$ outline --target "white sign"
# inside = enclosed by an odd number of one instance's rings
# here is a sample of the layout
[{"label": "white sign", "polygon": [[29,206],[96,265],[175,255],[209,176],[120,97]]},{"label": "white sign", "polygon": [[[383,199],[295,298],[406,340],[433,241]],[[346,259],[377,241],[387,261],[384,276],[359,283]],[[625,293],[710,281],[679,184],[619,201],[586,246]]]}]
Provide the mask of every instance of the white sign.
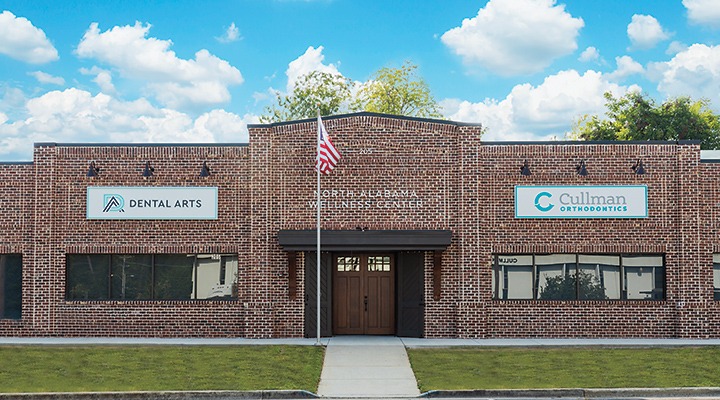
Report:
[{"label": "white sign", "polygon": [[515,218],[648,218],[648,208],[647,185],[637,186],[515,186]]},{"label": "white sign", "polygon": [[218,187],[128,187],[94,186],[87,189],[86,219],[148,220],[157,220],[218,219]]}]

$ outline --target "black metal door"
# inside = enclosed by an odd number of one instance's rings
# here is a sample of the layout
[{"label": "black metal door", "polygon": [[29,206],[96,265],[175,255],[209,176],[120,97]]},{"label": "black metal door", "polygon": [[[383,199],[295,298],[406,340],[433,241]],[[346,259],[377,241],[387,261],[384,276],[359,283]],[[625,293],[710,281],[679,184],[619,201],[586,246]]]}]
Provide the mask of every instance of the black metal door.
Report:
[{"label": "black metal door", "polygon": [[[316,292],[317,285],[316,258],[316,252],[305,252],[305,337],[316,337],[317,333],[317,314],[316,301],[317,297]],[[327,253],[321,253],[321,336],[326,337],[332,336],[331,300],[331,285],[332,261],[331,254]]]},{"label": "black metal door", "polygon": [[397,302],[398,306],[397,319],[397,335],[404,337],[422,337],[424,330],[424,252],[402,252],[397,254]]}]

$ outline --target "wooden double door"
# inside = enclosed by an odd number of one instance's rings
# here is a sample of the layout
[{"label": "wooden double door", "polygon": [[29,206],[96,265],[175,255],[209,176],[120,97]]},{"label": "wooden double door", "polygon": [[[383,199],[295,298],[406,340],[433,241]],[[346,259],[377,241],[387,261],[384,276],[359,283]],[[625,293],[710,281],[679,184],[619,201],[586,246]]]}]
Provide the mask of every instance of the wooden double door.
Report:
[{"label": "wooden double door", "polygon": [[396,298],[395,291],[395,262],[393,254],[334,254],[333,259],[333,333],[338,334],[381,335],[392,335],[396,334],[395,305]]}]

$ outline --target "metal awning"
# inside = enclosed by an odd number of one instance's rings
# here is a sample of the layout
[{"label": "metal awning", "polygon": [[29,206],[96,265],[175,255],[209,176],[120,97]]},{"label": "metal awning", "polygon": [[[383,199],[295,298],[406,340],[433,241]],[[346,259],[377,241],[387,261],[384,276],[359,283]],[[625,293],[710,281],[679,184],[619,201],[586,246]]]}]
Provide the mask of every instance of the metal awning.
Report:
[{"label": "metal awning", "polygon": [[[423,251],[445,250],[451,244],[452,231],[448,230],[321,230],[321,246],[323,251],[410,251],[414,250]],[[278,235],[278,242],[285,251],[315,251],[317,245],[316,240],[317,230],[279,230]]]}]

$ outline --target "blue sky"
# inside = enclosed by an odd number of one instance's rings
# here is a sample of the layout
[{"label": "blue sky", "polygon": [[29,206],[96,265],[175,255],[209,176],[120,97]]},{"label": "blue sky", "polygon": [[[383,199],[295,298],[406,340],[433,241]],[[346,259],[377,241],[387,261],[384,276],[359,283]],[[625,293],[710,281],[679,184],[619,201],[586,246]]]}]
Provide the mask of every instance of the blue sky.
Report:
[{"label": "blue sky", "polygon": [[0,0],[0,161],[31,160],[33,142],[169,143],[180,142],[247,142],[247,124],[256,123],[275,92],[289,91],[298,77],[315,69],[344,75],[360,87],[381,67],[400,67],[405,60],[415,64],[450,120],[481,123],[488,128],[484,140],[532,140],[563,139],[581,115],[604,113],[604,91],[619,95],[638,89],[660,101],[679,96],[709,99],[715,112],[720,110],[720,0],[484,0],[478,1],[360,0],[134,0],[114,1]]}]

